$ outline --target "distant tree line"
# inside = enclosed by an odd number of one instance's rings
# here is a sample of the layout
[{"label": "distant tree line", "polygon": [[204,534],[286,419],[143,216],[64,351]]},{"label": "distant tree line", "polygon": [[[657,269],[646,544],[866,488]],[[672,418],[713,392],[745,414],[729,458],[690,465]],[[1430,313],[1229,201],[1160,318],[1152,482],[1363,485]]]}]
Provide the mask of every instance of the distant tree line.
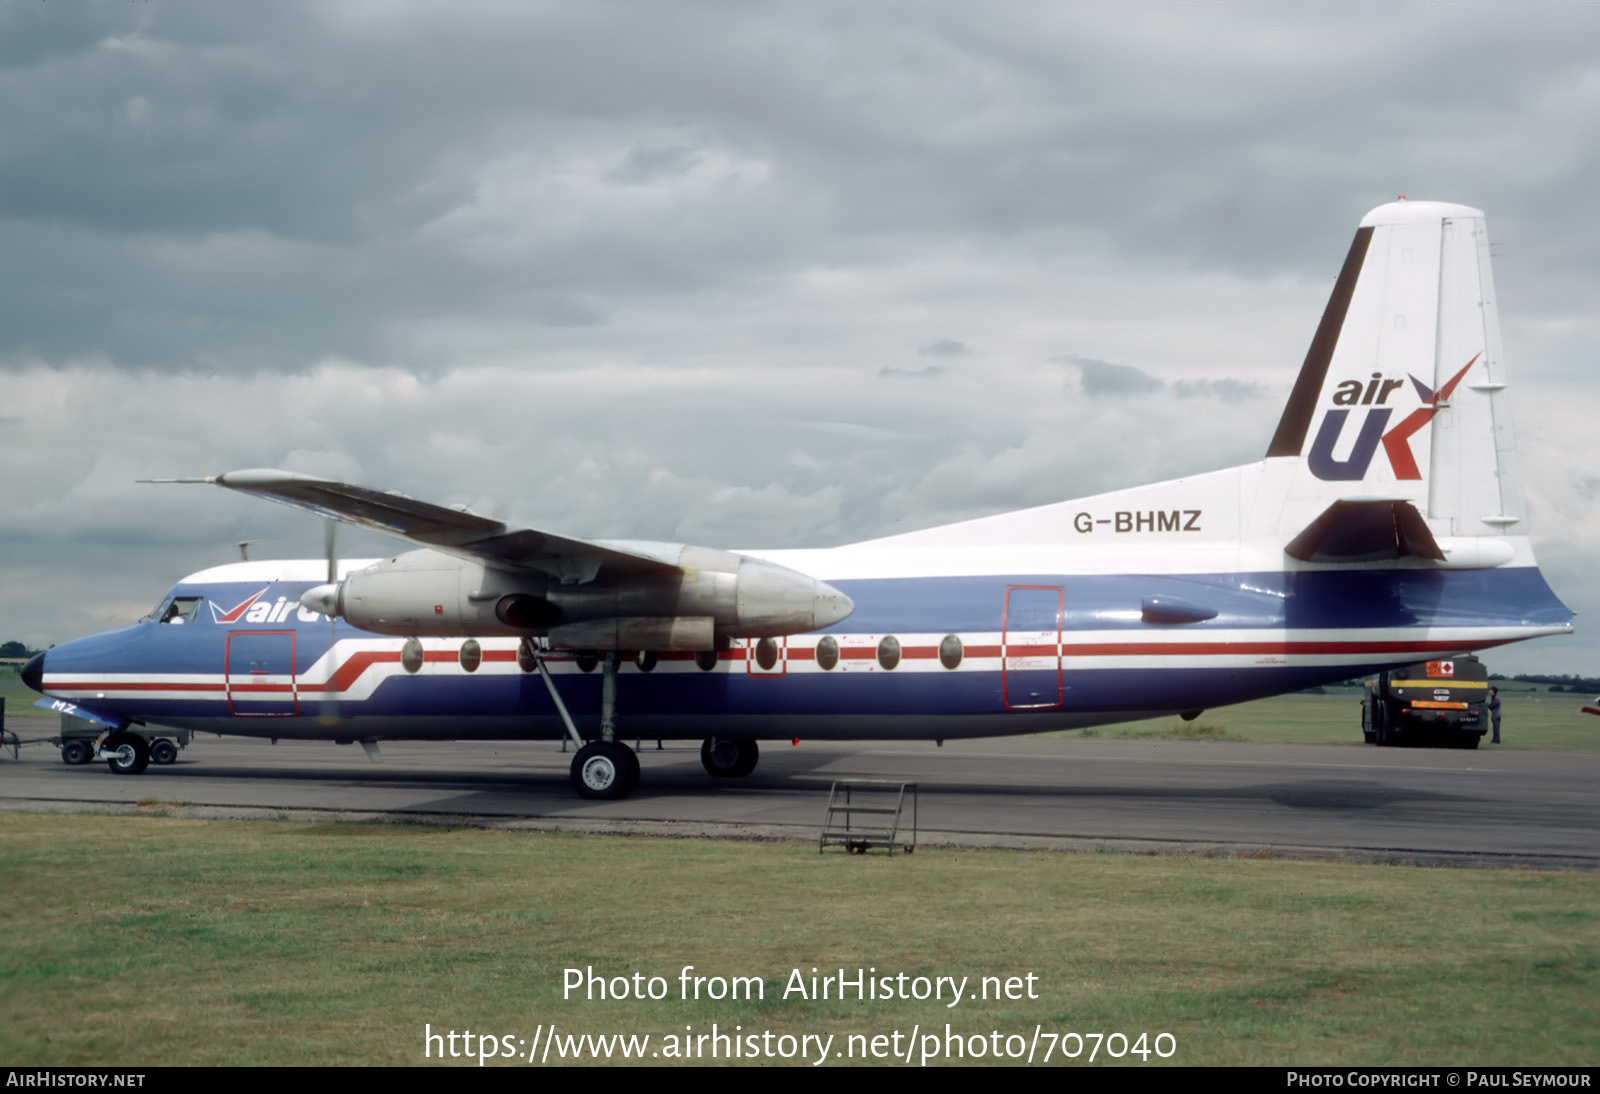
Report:
[{"label": "distant tree line", "polygon": [[0,644],[0,658],[30,658],[41,651],[31,649],[19,641],[11,640]]},{"label": "distant tree line", "polygon": [[1550,692],[1600,693],[1600,677],[1585,677],[1572,675],[1522,674],[1509,676],[1491,675],[1491,680],[1549,685]]}]

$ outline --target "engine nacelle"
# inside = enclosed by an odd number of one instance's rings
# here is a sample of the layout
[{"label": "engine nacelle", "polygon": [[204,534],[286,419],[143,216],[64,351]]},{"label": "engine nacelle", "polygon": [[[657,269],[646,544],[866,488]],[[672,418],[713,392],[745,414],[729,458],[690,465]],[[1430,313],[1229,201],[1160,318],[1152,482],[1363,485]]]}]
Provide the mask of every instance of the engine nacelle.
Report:
[{"label": "engine nacelle", "polygon": [[682,547],[674,570],[599,574],[589,583],[569,584],[525,571],[503,570],[429,550],[411,551],[352,573],[336,585],[320,585],[303,594],[301,601],[310,610],[341,616],[357,628],[396,636],[543,635],[564,648],[607,649],[712,649],[717,638],[776,637],[824,628],[847,617],[854,608],[849,598],[821,581],[771,562],[708,548]]},{"label": "engine nacelle", "polygon": [[551,627],[547,636],[555,648],[593,650],[667,650],[706,651],[716,649],[714,622],[710,616],[694,617],[671,617],[615,618],[563,624]]}]

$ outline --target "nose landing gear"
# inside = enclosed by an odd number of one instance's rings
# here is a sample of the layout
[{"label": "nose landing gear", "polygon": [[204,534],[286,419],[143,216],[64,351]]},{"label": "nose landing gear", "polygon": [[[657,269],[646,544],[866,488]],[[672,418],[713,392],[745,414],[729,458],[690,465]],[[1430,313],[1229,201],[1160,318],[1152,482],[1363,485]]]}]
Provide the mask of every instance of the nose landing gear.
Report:
[{"label": "nose landing gear", "polygon": [[99,756],[108,762],[109,769],[115,774],[136,775],[144,772],[150,761],[150,751],[147,742],[137,734],[124,731],[113,734],[100,745]]}]

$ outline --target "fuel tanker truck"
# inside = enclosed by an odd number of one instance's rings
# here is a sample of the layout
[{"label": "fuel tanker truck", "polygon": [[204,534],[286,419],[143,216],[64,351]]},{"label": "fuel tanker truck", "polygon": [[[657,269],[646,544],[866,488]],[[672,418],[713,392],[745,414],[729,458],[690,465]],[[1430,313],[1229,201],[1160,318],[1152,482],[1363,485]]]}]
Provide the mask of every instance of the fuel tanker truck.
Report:
[{"label": "fuel tanker truck", "polygon": [[1368,682],[1368,692],[1362,703],[1362,728],[1365,741],[1371,744],[1477,748],[1489,725],[1486,707],[1489,686],[1487,669],[1476,657],[1464,656],[1449,660],[1421,662],[1382,672]]}]

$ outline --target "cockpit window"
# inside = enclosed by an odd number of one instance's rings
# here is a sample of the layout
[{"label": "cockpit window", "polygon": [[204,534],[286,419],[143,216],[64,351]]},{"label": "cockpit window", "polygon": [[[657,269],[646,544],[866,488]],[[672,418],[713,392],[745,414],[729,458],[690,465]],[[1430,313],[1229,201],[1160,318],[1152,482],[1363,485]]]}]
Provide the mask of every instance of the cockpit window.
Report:
[{"label": "cockpit window", "polygon": [[202,597],[176,597],[160,612],[159,621],[166,624],[184,624],[192,621],[201,601]]}]

